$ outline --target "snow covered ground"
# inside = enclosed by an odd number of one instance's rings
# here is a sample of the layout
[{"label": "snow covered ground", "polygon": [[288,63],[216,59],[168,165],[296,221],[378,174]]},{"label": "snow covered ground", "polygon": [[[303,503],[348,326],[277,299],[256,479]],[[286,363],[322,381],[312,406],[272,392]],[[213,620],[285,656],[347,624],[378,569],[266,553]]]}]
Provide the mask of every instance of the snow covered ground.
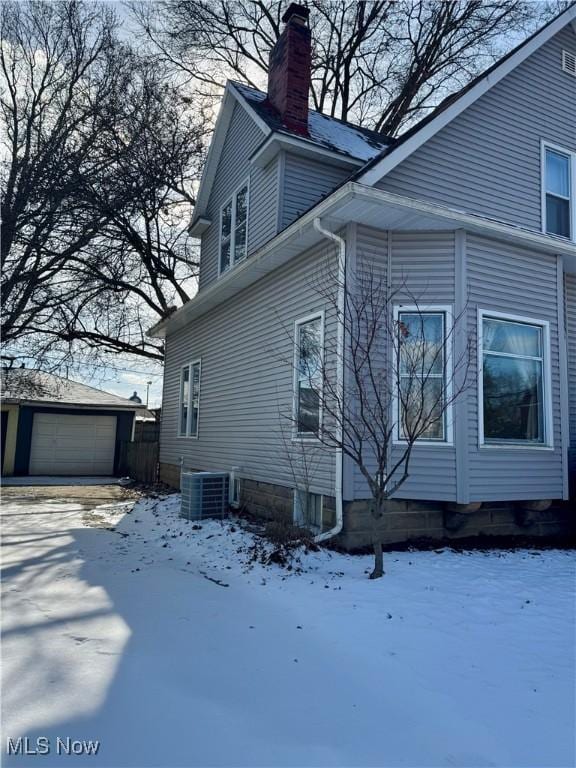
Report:
[{"label": "snow covered ground", "polygon": [[[575,553],[559,551],[500,553],[409,552],[388,554],[386,578],[372,583],[366,577],[371,559],[319,552],[302,557],[302,571],[250,564],[249,551],[254,539],[236,521],[203,523],[199,529],[178,518],[179,498],[116,503],[91,509],[76,502],[5,500],[3,504],[3,739],[28,735],[31,750],[40,736],[49,738],[49,756],[4,757],[4,765],[195,766],[538,766],[569,767],[575,762]],[[99,740],[98,755],[73,757],[56,753],[58,739]]]}]

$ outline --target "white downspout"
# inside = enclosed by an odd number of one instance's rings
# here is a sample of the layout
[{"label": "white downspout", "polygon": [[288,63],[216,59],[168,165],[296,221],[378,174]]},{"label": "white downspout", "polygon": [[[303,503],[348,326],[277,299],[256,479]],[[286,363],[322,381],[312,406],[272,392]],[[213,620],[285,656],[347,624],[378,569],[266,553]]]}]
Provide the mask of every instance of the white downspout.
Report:
[{"label": "white downspout", "polygon": [[[345,303],[346,281],[346,241],[342,237],[323,227],[320,218],[315,218],[313,223],[315,229],[327,238],[337,243],[339,248],[338,265],[338,284],[337,309],[340,320],[337,327],[336,393],[339,402],[343,404],[344,390],[344,379],[345,363],[344,359],[345,345]],[[343,435],[342,421],[340,418],[336,427],[336,438],[339,445],[335,450],[335,495],[336,521],[334,527],[314,537],[315,542],[321,542],[332,538],[341,532],[343,525],[343,467],[344,455],[341,447]]]}]

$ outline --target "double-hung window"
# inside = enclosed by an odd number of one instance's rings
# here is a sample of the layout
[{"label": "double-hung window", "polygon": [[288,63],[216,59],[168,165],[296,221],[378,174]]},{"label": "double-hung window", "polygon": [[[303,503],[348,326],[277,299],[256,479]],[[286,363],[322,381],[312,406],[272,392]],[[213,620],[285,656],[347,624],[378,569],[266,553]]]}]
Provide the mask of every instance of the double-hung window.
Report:
[{"label": "double-hung window", "polygon": [[574,187],[576,183],[576,154],[558,147],[543,143],[543,199],[542,204],[543,228],[546,233],[576,240],[576,204]]},{"label": "double-hung window", "polygon": [[446,334],[446,320],[449,308],[428,309],[424,311],[417,308],[396,308],[397,346],[397,426],[396,435],[398,440],[446,442],[448,438],[448,418],[449,402],[447,388],[448,340]]},{"label": "double-hung window", "polygon": [[247,249],[248,184],[246,181],[222,207],[220,219],[220,251],[219,255],[220,273],[224,272],[246,257]]},{"label": "double-hung window", "polygon": [[296,322],[295,343],[295,379],[294,418],[297,436],[312,437],[318,435],[321,423],[322,371],[323,355],[323,315],[316,315]]},{"label": "double-hung window", "polygon": [[179,408],[179,436],[186,437],[198,437],[199,408],[201,365],[201,361],[197,360],[185,366],[181,370]]},{"label": "double-hung window", "polygon": [[547,445],[549,428],[548,342],[548,327],[546,323],[499,315],[481,314],[481,360],[480,395],[483,413],[481,421],[481,442],[489,444]]}]

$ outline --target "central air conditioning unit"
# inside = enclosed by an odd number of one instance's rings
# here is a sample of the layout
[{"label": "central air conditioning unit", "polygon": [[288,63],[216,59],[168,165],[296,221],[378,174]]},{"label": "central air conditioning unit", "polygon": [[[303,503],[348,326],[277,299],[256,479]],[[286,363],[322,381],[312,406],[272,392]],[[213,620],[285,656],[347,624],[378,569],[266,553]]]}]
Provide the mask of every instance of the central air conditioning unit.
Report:
[{"label": "central air conditioning unit", "polygon": [[227,516],[229,512],[229,474],[225,472],[190,472],[182,471],[181,476],[181,516],[188,520],[199,520],[207,518],[221,518]]}]

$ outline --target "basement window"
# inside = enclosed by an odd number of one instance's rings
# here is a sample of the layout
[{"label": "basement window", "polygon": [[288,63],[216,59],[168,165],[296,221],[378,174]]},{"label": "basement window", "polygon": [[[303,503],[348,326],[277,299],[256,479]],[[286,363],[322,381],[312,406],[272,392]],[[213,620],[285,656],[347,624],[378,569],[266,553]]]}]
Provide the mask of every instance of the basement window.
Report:
[{"label": "basement window", "polygon": [[246,257],[247,251],[247,230],[249,187],[248,182],[244,182],[221,208],[220,219],[219,266],[221,274]]},{"label": "basement window", "polygon": [[297,488],[294,491],[294,524],[316,533],[322,531],[323,496],[320,494],[313,493]]}]

